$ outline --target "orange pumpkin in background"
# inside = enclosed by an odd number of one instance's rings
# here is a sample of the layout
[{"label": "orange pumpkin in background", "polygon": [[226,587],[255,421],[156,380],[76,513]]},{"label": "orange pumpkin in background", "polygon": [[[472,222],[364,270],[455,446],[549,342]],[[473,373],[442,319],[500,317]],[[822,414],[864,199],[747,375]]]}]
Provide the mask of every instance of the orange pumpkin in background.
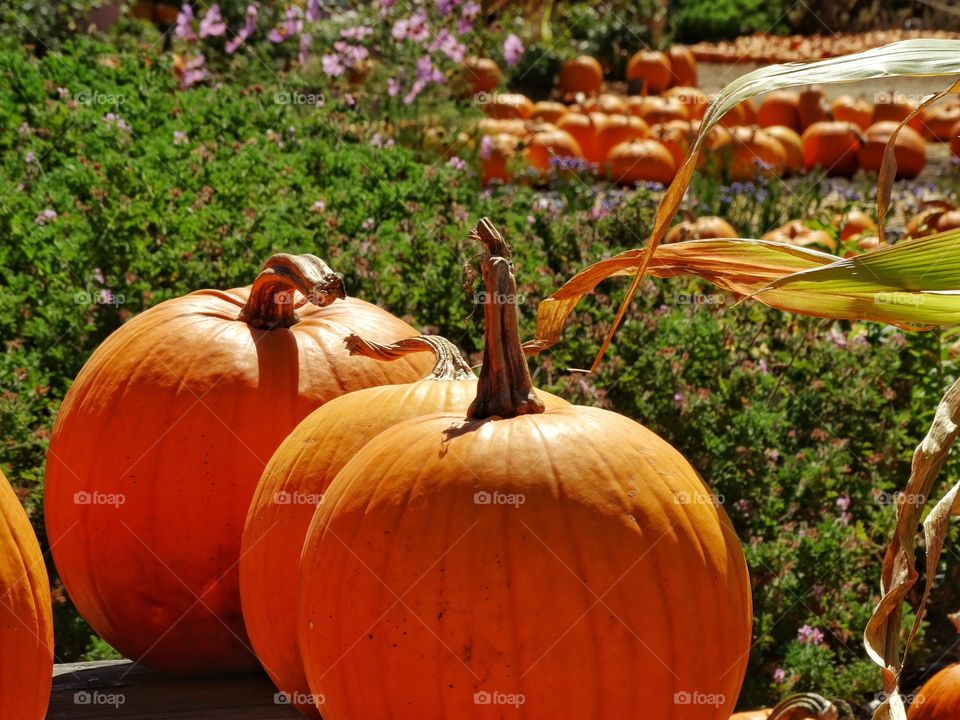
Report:
[{"label": "orange pumpkin in background", "polygon": [[697,74],[697,62],[692,50],[686,45],[675,44],[668,49],[668,56],[671,72],[670,86],[676,86],[687,87],[696,87],[698,79]]},{"label": "orange pumpkin in background", "polygon": [[606,164],[612,180],[622,184],[632,184],[640,182],[655,182],[667,185],[672,181],[677,169],[673,156],[663,145],[653,140],[644,139],[630,141],[614,147],[609,153]]},{"label": "orange pumpkin in background", "polygon": [[627,66],[627,82],[632,92],[655,95],[665,91],[671,84],[672,75],[670,59],[664,52],[646,49],[642,49],[635,53],[629,60]]},{"label": "orange pumpkin in background", "polygon": [[0,682],[1,714],[10,720],[43,720],[49,703],[54,661],[54,647],[51,593],[42,552],[28,517],[17,496],[4,475],[0,471]]},{"label": "orange pumpkin in background", "polygon": [[701,120],[708,104],[708,99],[705,93],[701,90],[695,87],[685,86],[674,86],[667,90],[662,97],[678,100],[686,108],[689,119],[694,120]]},{"label": "orange pumpkin in background", "polygon": [[799,109],[799,93],[788,90],[772,91],[763,97],[757,113],[757,124],[761,127],[766,128],[772,126],[784,126],[799,132],[801,128]]},{"label": "orange pumpkin in background", "polygon": [[839,237],[841,241],[845,241],[854,237],[868,233],[876,233],[877,227],[872,217],[863,211],[855,208],[850,210],[847,214],[843,216],[838,215],[833,218],[834,225],[840,229]]},{"label": "orange pumpkin in background", "polygon": [[836,251],[837,242],[827,231],[810,228],[802,220],[795,220],[762,235],[761,240],[776,242],[803,247],[814,247],[831,252]]},{"label": "orange pumpkin in background", "polygon": [[800,123],[800,130],[804,131],[813,124],[831,120],[831,115],[829,105],[825,94],[819,87],[808,87],[799,93],[798,102],[798,112]]},{"label": "orange pumpkin in background", "polygon": [[[894,144],[894,156],[897,164],[896,178],[914,178],[922,171],[926,164],[926,143],[921,135],[908,126],[904,126],[899,132]],[[863,137],[863,143],[859,153],[859,165],[863,170],[879,173],[885,148],[892,134],[899,124],[891,121],[883,121],[869,127]]]},{"label": "orange pumpkin in background", "polygon": [[496,181],[504,183],[509,183],[513,177],[509,167],[510,160],[516,155],[516,150],[520,142],[519,138],[504,132],[496,135],[488,136],[490,140],[481,142],[481,179],[484,186]]},{"label": "orange pumpkin in background", "polygon": [[420,379],[433,364],[422,355],[387,364],[349,356],[341,340],[351,330],[385,343],[417,333],[408,324],[369,303],[345,296],[342,279],[314,255],[276,255],[268,260],[252,286],[227,291],[203,290],[163,302],[126,322],[97,348],[67,392],[53,428],[47,461],[44,505],[47,534],[59,574],[79,612],[102,638],[128,658],[168,673],[191,674],[251,670],[259,666],[248,646],[240,605],[238,564],[243,523],[258,480],[269,457],[298,422],[318,406],[353,389]]},{"label": "orange pumpkin in background", "polygon": [[464,63],[464,79],[470,89],[471,94],[484,93],[490,93],[498,87],[502,80],[502,74],[496,62],[488,58],[468,58]]},{"label": "orange pumpkin in background", "polygon": [[765,132],[774,138],[781,144],[785,154],[784,173],[795,173],[804,169],[803,143],[800,135],[792,128],[780,125],[772,125],[764,128]]},{"label": "orange pumpkin in background", "polygon": [[534,109],[532,101],[524,95],[517,93],[492,93],[484,98],[485,102],[483,108],[488,117],[496,119],[527,119],[531,117]]},{"label": "orange pumpkin in background", "polygon": [[[477,393],[477,379],[457,348],[444,338],[429,336],[407,338],[389,345],[373,343],[354,335],[346,338],[350,353],[382,362],[391,362],[412,353],[433,351],[437,365],[424,379],[415,382],[362,389],[336,398],[306,417],[277,449],[263,473],[246,518],[240,564],[241,595],[245,622],[253,647],[276,687],[293,699],[303,699],[297,705],[304,714],[319,718],[319,712],[309,701],[310,693],[299,652],[295,612],[300,553],[316,508],[334,477],[360,448],[383,431],[407,419],[440,412],[466,412]],[[550,394],[535,389],[536,396],[548,407],[565,407],[570,403]]]},{"label": "orange pumpkin in background", "polygon": [[555,128],[547,131],[535,133],[526,149],[526,156],[529,166],[544,175],[550,170],[551,160],[555,158],[578,158],[583,157],[582,150],[571,134],[559,128]]},{"label": "orange pumpkin in background", "polygon": [[561,93],[570,94],[577,94],[581,93],[589,95],[599,93],[603,86],[603,70],[599,62],[593,57],[582,55],[564,63],[559,76],[558,87]]},{"label": "orange pumpkin in background", "polygon": [[606,114],[628,114],[628,106],[626,101],[623,97],[609,93],[602,93],[595,97],[588,98],[583,105],[583,110],[588,113],[593,112],[600,112]]},{"label": "orange pumpkin in background", "polygon": [[599,133],[607,123],[607,116],[599,113],[586,114],[582,113],[569,113],[558,121],[557,128],[569,133],[577,143],[581,150],[583,156],[588,162],[600,164],[604,161],[605,155],[599,145],[598,140]]},{"label": "orange pumpkin in background", "polygon": [[787,162],[786,153],[782,144],[763,129],[756,127],[735,127],[733,131],[732,153],[730,168],[730,177],[735,181],[748,181],[762,174],[776,176],[781,175]]},{"label": "orange pumpkin in background", "polygon": [[596,136],[597,154],[605,160],[613,147],[627,141],[647,137],[650,131],[649,127],[641,118],[627,115],[609,115],[606,122],[599,128]]},{"label": "orange pumpkin in background", "polygon": [[960,664],[955,663],[939,671],[928,680],[917,693],[908,711],[908,720],[952,720],[960,715],[960,694],[957,690],[960,686]]},{"label": "orange pumpkin in background", "polygon": [[649,130],[648,137],[662,144],[670,153],[674,160],[675,165],[679,169],[689,152],[692,144],[692,131],[688,121],[672,121],[671,122],[652,126]]},{"label": "orange pumpkin in background", "polygon": [[631,114],[638,114],[647,124],[652,125],[667,122],[671,120],[689,120],[688,108],[681,101],[675,98],[652,96],[644,98],[642,102],[635,102],[630,105]]},{"label": "orange pumpkin in background", "polygon": [[950,132],[950,136],[949,140],[951,153],[954,158],[960,158],[960,121],[953,126]]},{"label": "orange pumpkin in background", "polygon": [[866,100],[848,95],[842,95],[833,101],[831,105],[831,111],[834,121],[849,122],[858,126],[861,130],[865,130],[872,124],[873,108]]},{"label": "orange pumpkin in background", "polygon": [[859,127],[850,123],[830,121],[815,123],[807,128],[802,135],[805,164],[808,171],[820,166],[829,176],[849,177],[856,173],[861,142]]},{"label": "orange pumpkin in background", "polygon": [[556,124],[568,111],[567,107],[561,103],[553,101],[539,101],[534,103],[531,118]]},{"label": "orange pumpkin in background", "polygon": [[529,124],[525,121],[517,118],[505,119],[483,118],[478,123],[478,129],[484,134],[493,136],[499,134],[509,134],[519,138],[527,136],[530,132]]},{"label": "orange pumpkin in background", "polygon": [[715,216],[704,216],[693,219],[684,220],[671,227],[664,238],[664,243],[672,243],[690,240],[724,238],[735,238],[740,237],[736,230],[723,218]]},{"label": "orange pumpkin in background", "polygon": [[952,102],[927,108],[922,112],[922,131],[924,136],[932,141],[950,142],[953,127],[960,123],[960,102]]},{"label": "orange pumpkin in background", "polygon": [[878,95],[875,99],[872,121],[873,124],[884,121],[893,121],[899,123],[906,119],[914,109],[914,105],[904,96],[891,92],[892,93]]},{"label": "orange pumpkin in background", "polygon": [[[482,270],[487,296],[507,299],[484,305],[484,359],[475,400],[466,413],[443,413],[407,420],[380,433],[353,456],[329,486],[308,530],[300,565],[297,614],[301,655],[311,691],[326,701],[320,712],[331,718],[411,720],[516,716],[529,720],[565,718],[634,719],[642,696],[642,718],[712,720],[731,713],[747,666],[751,629],[751,593],[744,554],[728,516],[690,464],[664,440],[629,418],[599,408],[576,406],[546,409],[535,396],[519,336],[515,281],[505,240],[484,220],[473,235],[485,243]],[[489,693],[522,698],[522,706],[478,712]],[[698,689],[718,702],[677,705],[678,688]],[[683,568],[683,582],[662,582],[664,567]]]}]

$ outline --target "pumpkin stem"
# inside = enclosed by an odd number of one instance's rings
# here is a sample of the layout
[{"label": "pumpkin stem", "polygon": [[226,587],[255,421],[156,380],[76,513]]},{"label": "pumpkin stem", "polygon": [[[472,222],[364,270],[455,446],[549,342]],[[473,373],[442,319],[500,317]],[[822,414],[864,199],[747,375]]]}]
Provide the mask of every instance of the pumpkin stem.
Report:
[{"label": "pumpkin stem", "polygon": [[486,247],[482,259],[482,274],[485,290],[483,297],[485,332],[483,363],[478,383],[478,393],[467,413],[469,418],[482,419],[496,416],[508,418],[524,414],[544,413],[544,405],[534,394],[532,380],[520,340],[517,304],[517,288],[510,261],[510,249],[502,236],[487,218],[483,218],[469,236]]},{"label": "pumpkin stem", "polygon": [[290,327],[299,321],[294,300],[294,292],[299,291],[307,301],[319,307],[325,307],[337,299],[346,298],[342,276],[336,273],[321,259],[311,254],[295,255],[280,253],[274,255],[265,262],[251,289],[248,300],[240,312],[238,319],[256,328],[267,330]]},{"label": "pumpkin stem", "polygon": [[801,693],[786,698],[776,705],[767,720],[837,720],[839,716],[839,710],[837,706],[816,693]]},{"label": "pumpkin stem", "polygon": [[413,353],[432,351],[436,358],[436,363],[430,375],[425,380],[447,381],[477,379],[469,365],[464,359],[455,344],[443,337],[422,335],[406,338],[391,344],[381,344],[363,338],[355,334],[343,338],[350,355],[358,355],[379,361],[388,362]]}]

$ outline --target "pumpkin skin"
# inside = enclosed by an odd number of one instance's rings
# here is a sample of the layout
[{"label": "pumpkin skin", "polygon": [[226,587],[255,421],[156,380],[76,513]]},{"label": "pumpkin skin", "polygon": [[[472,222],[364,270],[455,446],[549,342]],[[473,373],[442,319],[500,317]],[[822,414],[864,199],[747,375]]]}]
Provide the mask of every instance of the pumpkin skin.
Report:
[{"label": "pumpkin skin", "polygon": [[799,94],[793,91],[783,90],[772,92],[765,96],[758,110],[757,124],[764,128],[776,125],[785,126],[799,132],[801,128],[799,110]]},{"label": "pumpkin skin", "polygon": [[[446,343],[446,355],[441,354],[431,375],[417,382],[366,388],[338,397],[307,416],[278,448],[265,469],[247,515],[241,551],[240,576],[243,613],[252,646],[277,688],[289,695],[304,714],[320,717],[315,706],[299,702],[310,695],[300,656],[295,615],[298,571],[302,547],[317,503],[335,476],[358,450],[383,431],[405,420],[438,412],[465,412],[477,393],[476,378],[455,347],[439,338],[413,338],[388,346],[378,346],[353,336],[347,339],[350,351],[379,360],[393,360],[402,352],[415,351],[421,342],[429,349],[439,342]],[[565,400],[541,391],[536,392],[548,407],[569,406]]]},{"label": "pumpkin skin", "polygon": [[[467,414],[438,414],[407,421],[381,433],[356,454],[333,481],[310,526],[301,561],[298,620],[301,651],[311,690],[326,700],[321,710],[327,720],[389,717],[394,720],[475,718],[488,693],[520,694],[524,720],[570,717],[636,718],[639,701],[647,718],[696,720],[727,717],[745,671],[751,624],[750,591],[742,549],[722,508],[710,502],[678,502],[678,497],[708,499],[706,486],[677,451],[631,419],[600,409],[574,406],[542,411],[529,395],[529,372],[523,382],[512,382],[526,366],[517,340],[511,353],[500,350],[506,342],[488,333],[495,319],[504,339],[517,338],[515,306],[500,312],[485,305],[488,335],[477,399]],[[675,693],[685,687],[720,695],[720,705],[675,705]],[[508,290],[517,284],[504,281],[504,256],[483,263],[487,287]],[[664,568],[684,568],[673,583]],[[509,386],[497,385],[498,370]]]},{"label": "pumpkin skin", "polygon": [[924,136],[931,140],[941,142],[950,142],[952,128],[960,121],[960,103],[953,102],[948,104],[927,108],[923,113],[921,126]]},{"label": "pumpkin skin", "polygon": [[708,104],[708,100],[706,94],[701,90],[695,87],[685,86],[675,86],[666,91],[662,97],[675,99],[685,106],[688,116],[690,120],[701,120]]},{"label": "pumpkin skin", "polygon": [[871,216],[861,210],[854,208],[849,211],[845,216],[838,215],[834,217],[834,225],[842,228],[840,231],[840,240],[844,241],[868,232],[876,232],[877,227]]},{"label": "pumpkin skin", "polygon": [[798,94],[798,112],[800,123],[800,129],[804,131],[814,124],[831,120],[830,109],[824,92],[816,87],[809,87]]},{"label": "pumpkin skin", "polygon": [[627,80],[630,87],[645,95],[649,94],[656,95],[666,90],[671,84],[672,75],[670,59],[664,52],[644,49],[637,52],[629,59],[627,67]]},{"label": "pumpkin skin", "polygon": [[831,103],[831,112],[834,120],[844,122],[850,122],[856,125],[863,131],[872,125],[873,107],[865,100],[848,95],[842,95]]},{"label": "pumpkin skin", "polygon": [[733,238],[739,237],[737,231],[723,218],[715,216],[704,216],[689,220],[685,220],[673,226],[665,235],[664,242],[669,243],[700,239]]},{"label": "pumpkin skin", "polygon": [[803,145],[801,137],[797,132],[788,127],[780,125],[772,125],[764,128],[766,134],[776,139],[781,145],[785,154],[784,174],[802,171],[804,167]]},{"label": "pumpkin skin", "polygon": [[633,139],[640,139],[648,136],[651,130],[645,121],[638,117],[625,115],[611,115],[603,126],[599,130],[596,137],[597,149],[597,154],[606,160],[610,152],[615,146]]},{"label": "pumpkin skin", "polygon": [[517,93],[495,93],[487,98],[488,102],[484,106],[484,112],[492,119],[519,119],[524,120],[531,117],[534,109],[532,101],[524,95]]},{"label": "pumpkin skin", "polygon": [[594,98],[589,98],[584,102],[583,111],[588,113],[597,112],[609,115],[628,113],[628,106],[626,101],[623,97],[609,93],[602,93]]},{"label": "pumpkin skin", "polygon": [[875,123],[883,121],[893,121],[899,123],[906,119],[915,108],[905,97],[890,93],[891,94],[878,97],[874,105],[872,122]]},{"label": "pumpkin skin", "polygon": [[688,46],[676,44],[669,47],[668,54],[671,71],[671,86],[696,87],[698,78],[696,58]]},{"label": "pumpkin skin", "polygon": [[805,165],[808,171],[820,166],[829,176],[850,177],[857,171],[860,146],[860,134],[857,126],[850,123],[832,122],[817,122],[807,128],[802,135]]},{"label": "pumpkin skin", "polygon": [[547,122],[555,123],[568,112],[568,108],[561,103],[552,101],[539,101],[533,104],[532,118]]},{"label": "pumpkin skin", "polygon": [[960,664],[953,664],[939,671],[922,686],[907,713],[908,720],[951,720],[960,714],[960,695],[956,692],[960,679]]},{"label": "pumpkin skin", "polygon": [[837,244],[835,238],[825,231],[813,229],[806,226],[802,220],[793,220],[780,227],[765,233],[760,239],[803,247],[814,246],[831,252],[835,251]]},{"label": "pumpkin skin", "polygon": [[644,121],[650,125],[664,123],[674,120],[689,120],[689,110],[679,99],[653,96],[647,97],[637,111]]},{"label": "pumpkin skin", "polygon": [[688,121],[671,121],[668,123],[655,125],[649,129],[648,137],[664,146],[670,153],[673,158],[675,166],[679,169],[690,150],[693,134]]},{"label": "pumpkin skin", "polygon": [[582,150],[574,138],[564,130],[556,128],[548,131],[536,133],[531,140],[526,151],[527,160],[530,166],[543,174],[547,173],[550,169],[550,162],[553,157],[561,158],[568,157],[579,158],[583,156]]},{"label": "pumpkin skin", "polygon": [[496,62],[488,58],[469,58],[464,63],[464,78],[470,89],[471,95],[483,92],[491,92],[497,88],[502,80],[502,73]]},{"label": "pumpkin skin", "polygon": [[40,547],[29,520],[17,496],[1,471],[0,473],[0,599],[0,693],[3,717],[13,720],[41,720],[45,717],[49,701],[54,661],[53,648],[54,643],[50,588]]},{"label": "pumpkin skin", "polygon": [[[46,468],[45,519],[55,562],[67,590],[81,614],[102,637],[124,655],[153,668],[178,675],[252,669],[258,665],[248,646],[240,608],[238,564],[243,523],[258,480],[272,452],[304,416],[324,403],[352,389],[419,379],[432,366],[426,357],[412,357],[388,366],[365,358],[351,358],[342,345],[342,335],[352,330],[386,342],[415,333],[411,327],[383,310],[356,298],[344,298],[342,280],[314,257],[278,255],[271,258],[253,286],[227,291],[203,290],[169,300],[138,315],[112,334],[90,357],[67,394],[53,428]],[[292,267],[301,293],[320,293],[294,317],[291,283],[284,274]],[[327,270],[312,274],[313,260]]]},{"label": "pumpkin skin", "polygon": [[732,153],[730,169],[730,176],[735,181],[749,181],[760,175],[769,175],[778,176],[783,173],[786,162],[786,152],[782,144],[762,128],[738,127],[733,131]]},{"label": "pumpkin skin", "polygon": [[611,179],[622,184],[631,184],[639,182],[655,182],[666,185],[672,181],[677,171],[676,164],[670,152],[661,144],[653,140],[643,139],[622,143],[611,150],[608,156],[608,165]]},{"label": "pumpkin skin", "polygon": [[571,112],[564,116],[557,124],[558,128],[567,132],[572,136],[581,150],[583,157],[589,162],[600,165],[605,158],[599,146],[598,135],[607,122],[606,116],[600,113],[592,113],[588,115],[580,112]]},{"label": "pumpkin skin", "polygon": [[[897,163],[896,178],[914,178],[922,171],[926,164],[926,143],[921,135],[908,126],[904,126],[899,132],[894,144],[894,157]],[[863,144],[859,152],[859,164],[862,169],[879,173],[886,144],[898,125],[890,120],[871,125],[863,136]]]},{"label": "pumpkin skin", "polygon": [[960,120],[953,127],[950,132],[949,142],[951,153],[953,158],[960,158]]},{"label": "pumpkin skin", "polygon": [[564,63],[561,69],[558,86],[561,93],[575,94],[582,93],[589,95],[599,93],[603,86],[603,71],[601,65],[595,58],[588,56],[580,56]]},{"label": "pumpkin skin", "polygon": [[504,133],[499,133],[490,137],[489,148],[484,157],[481,153],[481,179],[484,186],[496,181],[509,184],[513,176],[510,170],[510,161],[515,155],[519,140],[516,136]]}]

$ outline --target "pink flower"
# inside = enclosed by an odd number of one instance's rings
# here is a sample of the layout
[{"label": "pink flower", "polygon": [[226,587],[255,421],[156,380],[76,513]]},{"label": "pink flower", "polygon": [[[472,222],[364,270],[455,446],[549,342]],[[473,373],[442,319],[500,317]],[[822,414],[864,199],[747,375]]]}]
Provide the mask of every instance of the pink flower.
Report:
[{"label": "pink flower", "polygon": [[399,19],[394,24],[391,33],[393,38],[398,41],[404,40],[407,38],[409,29],[409,21],[406,19]]},{"label": "pink flower", "polygon": [[188,3],[184,3],[176,18],[174,33],[177,38],[189,41],[195,41],[197,38],[192,28],[193,14],[192,8]]},{"label": "pink flower", "polygon": [[436,0],[437,11],[441,16],[445,16],[451,13],[455,7],[459,4],[459,0]]},{"label": "pink flower", "polygon": [[326,54],[322,56],[321,62],[323,73],[330,77],[339,77],[344,73],[345,69],[341,61],[341,57],[336,54]]},{"label": "pink flower", "polygon": [[313,203],[312,210],[317,213],[322,213],[325,209],[325,202],[322,198]]},{"label": "pink flower", "polygon": [[352,40],[361,41],[372,34],[373,34],[373,29],[367,26],[361,26],[343,29],[340,34],[343,38]]},{"label": "pink flower", "polygon": [[798,631],[798,639],[801,644],[809,644],[817,646],[824,644],[824,636],[821,630],[805,624]]},{"label": "pink flower", "polygon": [[186,132],[177,130],[173,134],[173,145],[178,146],[184,144],[189,141],[189,139]]},{"label": "pink flower", "polygon": [[215,3],[209,9],[200,23],[199,34],[200,38],[222,36],[226,31],[226,25],[223,21],[219,5]]},{"label": "pink flower", "polygon": [[400,81],[394,77],[390,77],[387,81],[387,93],[389,97],[394,97],[399,94],[400,90]]},{"label": "pink flower", "polygon": [[481,141],[479,153],[480,158],[485,160],[489,158],[493,149],[493,139],[488,135],[484,135]]},{"label": "pink flower", "polygon": [[247,40],[254,31],[258,14],[258,6],[255,2],[246,7],[245,24],[238,33],[226,43],[225,48],[229,54],[234,54],[241,44]]},{"label": "pink flower", "polygon": [[269,41],[276,44],[282,42],[286,39],[303,31],[303,12],[299,6],[292,5],[287,8],[285,15],[285,20],[280,26],[271,30],[267,37]]},{"label": "pink flower", "polygon": [[298,61],[300,65],[304,65],[307,60],[312,38],[308,33],[302,33],[300,39],[298,55]]},{"label": "pink flower", "polygon": [[205,56],[201,54],[191,60],[185,65],[180,85],[181,89],[188,88],[204,79],[207,75],[207,71],[202,67],[205,62]]},{"label": "pink flower", "polygon": [[422,43],[426,41],[430,37],[427,15],[421,10],[417,10],[408,20],[407,34],[406,37],[411,40]]},{"label": "pink flower", "polygon": [[44,225],[57,219],[58,215],[54,210],[47,208],[40,212],[35,219],[35,223],[39,225]]},{"label": "pink flower", "polygon": [[451,60],[457,63],[461,63],[466,55],[466,46],[459,42],[454,34],[444,27],[438,33],[429,47],[430,52],[435,52],[439,51]]},{"label": "pink flower", "polygon": [[94,269],[94,278],[99,284],[104,285],[105,283],[105,277],[101,269],[98,267]]},{"label": "pink flower", "polygon": [[322,6],[320,0],[307,0],[306,20],[309,22],[314,22],[320,19],[323,15]]},{"label": "pink flower", "polygon": [[849,509],[851,502],[850,498],[846,496],[841,496],[837,498],[836,503],[837,508],[842,511],[846,511]]},{"label": "pink flower", "polygon": [[517,64],[524,54],[524,47],[522,42],[517,35],[511,33],[504,42],[503,47],[503,52],[505,61],[508,66]]},{"label": "pink flower", "polygon": [[452,156],[447,163],[447,166],[455,170],[462,171],[467,170],[467,164],[464,160],[457,156]]},{"label": "pink flower", "polygon": [[431,56],[427,55],[423,55],[416,61],[416,77],[424,82],[424,84],[432,82],[439,84],[445,82],[445,77],[439,70],[434,67]]},{"label": "pink flower", "polygon": [[417,79],[413,84],[409,92],[403,99],[403,103],[406,105],[411,105],[426,86],[426,82],[421,79]]},{"label": "pink flower", "polygon": [[363,229],[368,230],[372,229],[375,226],[376,222],[373,217],[368,217],[363,221],[362,225]]},{"label": "pink flower", "polygon": [[779,685],[783,683],[786,677],[786,671],[782,668],[778,668],[773,672],[773,677],[774,683]]},{"label": "pink flower", "polygon": [[462,18],[469,20],[475,20],[479,15],[482,9],[481,5],[473,0],[471,0],[464,4],[461,11]]},{"label": "pink flower", "polygon": [[460,18],[457,23],[457,34],[461,35],[465,35],[473,30],[473,22],[470,20],[464,18]]}]

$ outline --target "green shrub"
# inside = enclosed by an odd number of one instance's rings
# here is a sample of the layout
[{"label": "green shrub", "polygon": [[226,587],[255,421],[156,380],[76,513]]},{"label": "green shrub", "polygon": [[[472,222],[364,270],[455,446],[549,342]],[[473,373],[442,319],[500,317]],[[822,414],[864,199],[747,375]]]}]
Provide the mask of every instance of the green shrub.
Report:
[{"label": "green shrub", "polygon": [[671,4],[670,24],[676,39],[682,42],[692,42],[731,39],[739,35],[757,32],[766,33],[784,33],[788,31],[787,12],[792,4],[779,0],[678,0]]}]

